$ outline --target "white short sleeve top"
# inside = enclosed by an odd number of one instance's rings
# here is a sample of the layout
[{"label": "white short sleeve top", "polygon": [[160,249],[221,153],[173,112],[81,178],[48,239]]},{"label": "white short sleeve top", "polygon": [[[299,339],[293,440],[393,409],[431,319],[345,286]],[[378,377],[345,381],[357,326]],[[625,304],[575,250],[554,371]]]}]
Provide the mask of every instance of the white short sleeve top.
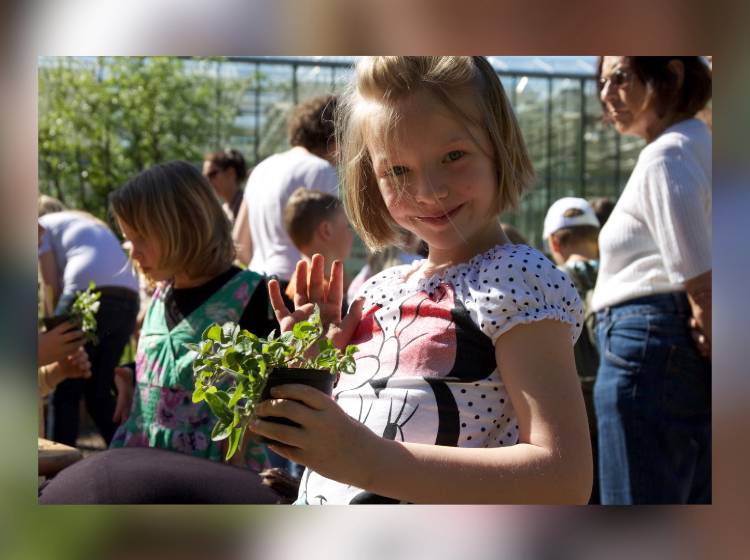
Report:
[{"label": "white short sleeve top", "polygon": [[[463,447],[496,447],[512,445],[518,442],[517,418],[496,364],[495,343],[501,335],[517,325],[547,319],[558,320],[570,324],[572,345],[582,329],[583,309],[577,291],[570,279],[537,250],[524,245],[499,245],[467,262],[430,277],[419,277],[421,261],[388,269],[371,278],[360,289],[357,295],[365,298],[363,317],[352,339],[358,347],[355,374],[341,376],[334,390],[334,397],[343,410],[382,437],[401,441]],[[308,469],[302,477],[298,503],[324,504],[345,503],[380,503],[392,500],[325,478]]]}]

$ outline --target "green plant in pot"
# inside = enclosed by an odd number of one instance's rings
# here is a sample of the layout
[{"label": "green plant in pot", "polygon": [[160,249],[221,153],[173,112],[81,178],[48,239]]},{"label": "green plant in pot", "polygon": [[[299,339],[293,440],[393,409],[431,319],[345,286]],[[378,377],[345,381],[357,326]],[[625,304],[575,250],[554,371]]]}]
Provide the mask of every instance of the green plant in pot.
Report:
[{"label": "green plant in pot", "polygon": [[[197,353],[193,366],[195,387],[192,398],[194,404],[205,401],[217,419],[211,436],[214,441],[228,439],[226,459],[231,458],[238,449],[258,403],[270,397],[270,389],[275,386],[290,383],[310,385],[330,395],[337,376],[341,373],[353,373],[355,369],[354,354],[358,349],[351,344],[341,351],[324,337],[319,308],[316,306],[309,319],[295,324],[292,331],[276,336],[274,331],[266,338],[260,338],[232,322],[210,325],[203,333],[201,343],[185,345]],[[267,418],[265,419],[291,425],[297,425],[287,418]]]},{"label": "green plant in pot", "polygon": [[68,321],[80,327],[86,341],[94,344],[98,344],[98,338],[96,334],[97,327],[96,314],[99,310],[101,293],[95,290],[95,284],[92,280],[85,291],[78,291],[75,299],[70,309],[69,313],[44,318],[43,321],[46,330],[50,330],[63,322]]}]

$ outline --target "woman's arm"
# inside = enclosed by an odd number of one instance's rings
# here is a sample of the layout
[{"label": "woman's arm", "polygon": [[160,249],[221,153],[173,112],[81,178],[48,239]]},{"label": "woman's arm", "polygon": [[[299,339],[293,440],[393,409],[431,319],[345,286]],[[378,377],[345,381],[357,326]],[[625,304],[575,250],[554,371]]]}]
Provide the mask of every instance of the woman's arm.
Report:
[{"label": "woman's arm", "polygon": [[685,285],[692,312],[692,318],[691,325],[694,330],[694,338],[702,355],[706,357],[710,358],[711,354],[712,326],[712,270],[706,272],[686,281]]},{"label": "woman's arm", "polygon": [[305,465],[322,475],[382,495],[414,503],[453,503],[586,504],[589,498],[592,482],[592,458],[586,414],[570,341],[570,327],[560,322],[547,320],[529,325],[519,325],[501,336],[496,345],[496,361],[518,416],[520,442],[515,446],[499,448],[462,448],[398,442],[381,438],[342,411],[332,399],[313,389],[295,385],[278,386],[272,393],[275,399],[259,404],[257,415],[285,416],[303,425],[297,428],[268,423],[259,418],[252,430],[288,444],[271,448],[292,460]]},{"label": "woman's arm", "polygon": [[50,250],[43,253],[39,256],[39,268],[41,280],[41,295],[45,312],[48,316],[52,315],[61,294],[61,287],[59,283],[56,260],[53,252]]},{"label": "woman's arm", "polygon": [[247,266],[251,260],[253,251],[251,235],[249,225],[249,218],[245,199],[243,198],[236,217],[232,232],[232,236],[235,246],[237,252],[236,257],[243,265]]}]

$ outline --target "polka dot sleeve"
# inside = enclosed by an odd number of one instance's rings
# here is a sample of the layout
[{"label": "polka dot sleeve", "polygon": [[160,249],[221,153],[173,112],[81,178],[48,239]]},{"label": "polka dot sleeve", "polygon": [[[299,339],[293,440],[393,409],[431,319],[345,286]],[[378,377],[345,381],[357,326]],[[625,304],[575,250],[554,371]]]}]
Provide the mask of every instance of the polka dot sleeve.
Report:
[{"label": "polka dot sleeve", "polygon": [[494,344],[501,335],[516,325],[549,319],[565,322],[572,326],[572,341],[576,341],[581,332],[583,320],[583,307],[576,289],[569,277],[538,251],[524,245],[500,246],[483,255],[482,259],[474,263],[473,269],[456,288],[460,291],[470,313],[482,332],[488,336]]}]

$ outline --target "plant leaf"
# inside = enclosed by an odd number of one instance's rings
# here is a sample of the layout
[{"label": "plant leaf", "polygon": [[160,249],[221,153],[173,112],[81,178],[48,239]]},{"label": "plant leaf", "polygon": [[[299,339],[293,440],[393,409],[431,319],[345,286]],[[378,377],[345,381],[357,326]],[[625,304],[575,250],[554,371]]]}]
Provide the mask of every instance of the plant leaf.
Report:
[{"label": "plant leaf", "polygon": [[228,460],[234,455],[238,448],[240,443],[244,436],[246,430],[246,426],[239,428],[234,428],[229,436],[227,447],[227,451],[225,459]]},{"label": "plant leaf", "polygon": [[222,330],[218,324],[215,323],[206,328],[203,334],[203,338],[206,339],[217,342],[221,342],[221,338]]}]

